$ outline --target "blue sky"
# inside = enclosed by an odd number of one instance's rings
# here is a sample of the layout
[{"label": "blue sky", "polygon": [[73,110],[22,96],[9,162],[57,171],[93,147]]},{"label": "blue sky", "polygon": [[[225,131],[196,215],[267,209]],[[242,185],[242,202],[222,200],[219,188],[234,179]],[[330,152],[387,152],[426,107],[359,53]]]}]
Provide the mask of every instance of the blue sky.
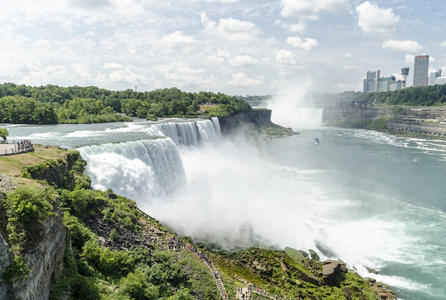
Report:
[{"label": "blue sky", "polygon": [[347,90],[362,91],[362,81],[367,71],[381,70],[382,77],[398,73],[403,66],[411,67],[408,84],[412,84],[414,55],[427,54],[431,56],[430,67],[432,71],[441,68],[446,72],[446,0],[397,0],[375,1],[337,0],[280,0],[274,1],[230,0],[16,0],[0,3],[0,81],[39,86],[48,84],[88,86],[92,85],[114,90],[133,89],[148,91],[160,88],[177,87],[186,91],[207,91],[222,92],[234,95],[253,95],[274,94],[283,88],[304,86],[315,91],[341,92]]}]

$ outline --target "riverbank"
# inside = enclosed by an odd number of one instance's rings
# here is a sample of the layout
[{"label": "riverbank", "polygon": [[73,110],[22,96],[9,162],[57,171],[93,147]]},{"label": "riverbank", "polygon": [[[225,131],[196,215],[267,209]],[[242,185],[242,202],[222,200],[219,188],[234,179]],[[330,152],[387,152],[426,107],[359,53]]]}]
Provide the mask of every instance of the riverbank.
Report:
[{"label": "riverbank", "polygon": [[379,106],[341,105],[336,106],[324,107],[323,122],[326,126],[345,128],[366,129],[384,132],[397,136],[416,138],[446,140],[446,107],[419,107],[397,106],[387,106],[383,105]]}]

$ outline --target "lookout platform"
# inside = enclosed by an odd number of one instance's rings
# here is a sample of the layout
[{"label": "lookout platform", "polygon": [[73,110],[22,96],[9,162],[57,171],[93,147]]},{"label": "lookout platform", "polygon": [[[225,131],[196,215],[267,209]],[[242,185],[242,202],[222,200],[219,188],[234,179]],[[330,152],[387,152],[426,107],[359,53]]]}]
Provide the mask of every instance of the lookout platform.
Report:
[{"label": "lookout platform", "polygon": [[28,144],[28,146],[21,146],[19,151],[19,148],[17,144],[5,143],[0,143],[0,156],[13,155],[17,154],[26,153],[34,150],[33,144],[31,143]]}]

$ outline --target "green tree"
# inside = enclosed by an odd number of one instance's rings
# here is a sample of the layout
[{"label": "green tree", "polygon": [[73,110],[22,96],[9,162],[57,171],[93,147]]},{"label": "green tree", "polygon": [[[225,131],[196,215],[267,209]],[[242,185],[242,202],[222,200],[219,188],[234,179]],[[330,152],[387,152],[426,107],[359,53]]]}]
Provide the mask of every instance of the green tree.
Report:
[{"label": "green tree", "polygon": [[6,143],[7,137],[9,134],[8,130],[5,128],[0,128],[0,137],[3,138],[3,139]]}]

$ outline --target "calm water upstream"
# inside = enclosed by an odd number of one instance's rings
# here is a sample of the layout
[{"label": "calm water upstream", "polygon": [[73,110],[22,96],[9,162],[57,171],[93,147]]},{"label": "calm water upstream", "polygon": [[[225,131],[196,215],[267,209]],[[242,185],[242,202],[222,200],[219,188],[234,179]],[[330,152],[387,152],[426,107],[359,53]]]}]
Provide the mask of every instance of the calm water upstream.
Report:
[{"label": "calm water upstream", "polygon": [[[446,299],[446,143],[439,141],[411,140],[391,137],[371,131],[334,129],[321,127],[301,130],[299,135],[271,140],[259,148],[239,138],[220,138],[218,124],[207,121],[192,125],[169,120],[162,125],[143,121],[131,123],[39,126],[5,125],[10,133],[9,140],[31,139],[34,143],[55,145],[78,149],[88,162],[88,172],[96,188],[111,188],[116,192],[137,200],[139,206],[159,220],[172,226],[180,233],[203,238],[215,239],[229,246],[231,235],[235,235],[240,225],[249,222],[260,237],[282,247],[289,246],[304,250],[317,249],[322,257],[330,256],[340,258],[362,275],[373,277],[388,284],[403,299]],[[368,273],[366,267],[378,270],[378,275]],[[316,144],[313,138],[319,138],[320,143]]]}]

